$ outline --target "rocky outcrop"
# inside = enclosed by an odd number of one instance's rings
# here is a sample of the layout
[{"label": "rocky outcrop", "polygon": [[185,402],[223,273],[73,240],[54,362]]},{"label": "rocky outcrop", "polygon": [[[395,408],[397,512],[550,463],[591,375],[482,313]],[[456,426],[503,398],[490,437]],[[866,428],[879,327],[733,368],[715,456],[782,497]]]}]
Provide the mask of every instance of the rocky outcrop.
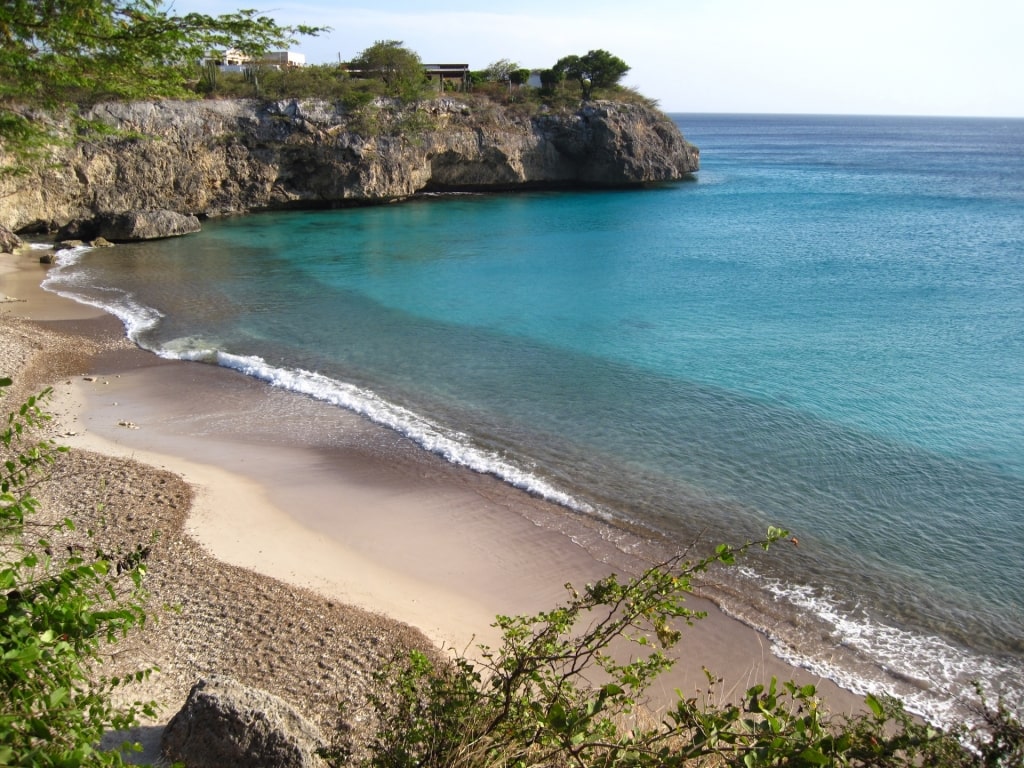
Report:
[{"label": "rocky outcrop", "polygon": [[13,253],[21,244],[21,240],[12,232],[4,226],[0,225],[0,253]]},{"label": "rocky outcrop", "polygon": [[382,103],[351,113],[322,101],[288,101],[265,105],[250,101],[215,101],[120,103],[97,106],[90,116],[116,129],[116,135],[55,150],[59,161],[28,175],[0,179],[0,223],[13,231],[52,230],[72,221],[136,211],[165,210],[200,216],[278,208],[327,206],[388,201],[431,190],[492,190],[629,186],[680,179],[698,170],[699,154],[664,114],[640,105],[592,101],[570,114],[521,115],[484,100],[470,103],[444,99],[405,108]]},{"label": "rocky outcrop", "polygon": [[75,244],[110,245],[116,242],[129,242],[173,237],[200,231],[201,225],[197,216],[166,210],[149,210],[118,213],[101,213],[91,219],[76,219],[65,224],[57,230],[57,242],[66,244],[70,242]]},{"label": "rocky outcrop", "polygon": [[281,699],[268,693],[248,687],[228,678],[213,676],[195,683],[183,707],[168,723],[161,738],[161,751],[169,761],[182,763],[192,768],[223,768],[227,766],[245,766],[249,768],[319,768],[326,764],[315,752],[325,745],[317,729]]},{"label": "rocky outcrop", "polygon": [[199,231],[201,227],[198,218],[193,215],[182,214],[167,210],[152,210],[100,215],[96,220],[97,236],[113,242],[148,240],[183,235]]}]

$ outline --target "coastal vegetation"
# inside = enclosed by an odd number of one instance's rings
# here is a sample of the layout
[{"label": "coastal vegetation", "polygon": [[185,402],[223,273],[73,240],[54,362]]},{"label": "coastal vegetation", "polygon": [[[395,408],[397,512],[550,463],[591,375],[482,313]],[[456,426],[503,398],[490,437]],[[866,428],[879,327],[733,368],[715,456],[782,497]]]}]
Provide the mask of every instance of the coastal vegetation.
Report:
[{"label": "coastal vegetation", "polygon": [[573,55],[564,57],[550,67],[536,72],[537,83],[529,85],[534,72],[507,58],[494,61],[482,69],[468,71],[466,81],[428,77],[418,54],[399,41],[390,40],[377,42],[359,53],[350,62],[277,69],[253,64],[250,72],[221,72],[208,76],[196,85],[198,91],[210,98],[258,97],[269,100],[288,98],[312,98],[338,101],[355,111],[379,98],[391,98],[410,103],[447,94],[469,102],[488,101],[529,111],[575,109],[582,100],[600,98],[654,107],[657,102],[620,83],[630,68],[623,60],[604,50],[592,50],[583,56]]},{"label": "coastal vegetation", "polygon": [[159,0],[50,0],[46,2],[6,2],[0,10],[0,150],[23,160],[42,157],[55,137],[54,114],[67,114],[74,120],[76,108],[106,100],[130,100],[195,95],[200,64],[210,51],[232,47],[257,60],[268,51],[294,43],[296,35],[316,35],[325,28],[309,26],[282,26],[250,9],[218,16],[196,13],[176,15]]},{"label": "coastal vegetation", "polygon": [[624,61],[604,50],[599,49],[590,51],[583,56],[571,55],[560,59],[552,69],[549,79],[557,83],[563,79],[568,78],[575,80],[579,85],[583,98],[589,99],[595,88],[602,89],[615,87],[630,68]]},{"label": "coastal vegetation", "polygon": [[715,688],[722,681],[706,669],[707,686],[701,695],[686,698],[681,694],[658,716],[648,709],[650,685],[674,664],[670,652],[681,640],[686,627],[704,616],[685,606],[696,579],[714,568],[733,564],[753,547],[766,548],[789,537],[785,530],[770,528],[764,540],[739,546],[719,545],[710,555],[690,559],[684,553],[625,582],[612,575],[578,590],[566,584],[570,596],[560,607],[531,616],[497,617],[503,640],[497,650],[481,645],[479,662],[460,656],[438,667],[415,651],[380,678],[373,702],[381,725],[372,749],[375,768],[530,766],[628,767],[715,766],[865,766],[974,768],[1024,765],[1024,726],[1004,701],[989,707],[979,687],[975,722],[945,732],[913,718],[895,698],[867,695],[862,713],[844,716],[830,714],[814,686],[773,679],[749,688],[739,701]]},{"label": "coastal vegetation", "polygon": [[362,79],[382,83],[387,95],[414,99],[422,94],[424,86],[424,68],[418,54],[402,45],[402,41],[379,41],[363,51],[349,63],[348,70]]},{"label": "coastal vegetation", "polygon": [[[50,419],[40,405],[49,393],[45,391],[7,415],[0,438],[0,700],[0,766],[37,766],[122,765],[122,753],[96,748],[105,731],[127,729],[142,715],[155,715],[152,704],[139,702],[123,707],[112,704],[113,691],[145,678],[150,670],[141,670],[129,677],[107,678],[97,672],[102,648],[145,623],[145,548],[124,552],[106,552],[93,541],[89,530],[69,539],[67,534],[76,530],[73,519],[46,520],[32,491],[62,449],[49,440],[35,441],[31,436]],[[0,396],[12,380],[0,378]]]}]

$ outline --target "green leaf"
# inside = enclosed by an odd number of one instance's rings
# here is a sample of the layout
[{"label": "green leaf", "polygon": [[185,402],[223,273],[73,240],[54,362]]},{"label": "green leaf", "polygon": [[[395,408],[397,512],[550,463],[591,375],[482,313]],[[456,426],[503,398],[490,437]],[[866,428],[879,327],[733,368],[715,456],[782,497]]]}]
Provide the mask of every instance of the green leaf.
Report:
[{"label": "green leaf", "polygon": [[830,758],[822,753],[821,751],[814,748],[809,748],[800,753],[800,757],[802,760],[813,765],[828,765],[832,762]]},{"label": "green leaf", "polygon": [[68,688],[57,688],[51,692],[48,698],[50,708],[55,708],[68,697]]},{"label": "green leaf", "polygon": [[724,564],[730,565],[735,563],[735,554],[733,548],[727,544],[719,544],[716,549],[716,556],[719,561]]},{"label": "green leaf", "polygon": [[554,702],[550,708],[546,720],[548,726],[556,730],[564,730],[567,723],[567,714],[563,705],[559,702]]},{"label": "green leaf", "polygon": [[865,702],[876,718],[882,719],[884,713],[884,709],[880,701],[872,694],[868,694],[865,698]]}]

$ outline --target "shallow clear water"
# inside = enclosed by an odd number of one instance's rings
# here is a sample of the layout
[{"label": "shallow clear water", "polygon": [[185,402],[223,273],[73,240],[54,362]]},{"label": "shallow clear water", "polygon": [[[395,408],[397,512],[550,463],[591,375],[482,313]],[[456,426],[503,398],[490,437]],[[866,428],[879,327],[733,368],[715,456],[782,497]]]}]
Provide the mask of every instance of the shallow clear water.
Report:
[{"label": "shallow clear water", "polygon": [[87,253],[57,272],[50,286],[116,309],[140,343],[165,355],[209,359],[365,413],[450,458],[591,514],[635,522],[683,544],[699,532],[734,541],[779,524],[800,536],[800,547],[757,562],[724,596],[728,609],[768,631],[780,652],[857,688],[886,686],[936,718],[944,716],[951,691],[974,677],[1013,688],[1024,672],[1024,121],[695,115],[676,118],[687,137],[701,147],[703,167],[696,181],[637,191],[456,196],[367,209],[262,215],[207,223],[199,236]]}]

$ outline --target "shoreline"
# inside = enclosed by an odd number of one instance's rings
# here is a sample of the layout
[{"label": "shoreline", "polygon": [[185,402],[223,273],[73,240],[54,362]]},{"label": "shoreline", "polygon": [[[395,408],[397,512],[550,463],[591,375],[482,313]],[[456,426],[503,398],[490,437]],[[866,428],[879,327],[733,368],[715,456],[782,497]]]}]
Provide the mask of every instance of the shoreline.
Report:
[{"label": "shoreline", "polygon": [[[165,361],[128,344],[108,344],[90,360],[91,383],[76,375],[57,388],[66,429],[77,433],[60,440],[74,448],[138,461],[180,475],[195,491],[186,526],[187,534],[216,560],[311,592],[419,628],[436,647],[463,652],[481,642],[496,645],[490,625],[496,615],[548,610],[563,600],[565,582],[578,584],[637,567],[611,546],[605,559],[575,544],[563,510],[493,478],[448,464],[401,437],[354,414],[267,386],[232,371],[203,364]],[[677,688],[686,696],[707,686],[703,666],[724,679],[719,691],[741,691],[772,676],[815,684],[831,712],[859,711],[863,698],[775,657],[764,635],[719,611],[712,603],[694,597],[691,606],[710,615],[684,632],[676,670],[659,683],[666,698]],[[0,298],[9,293],[22,301],[0,304],[0,317],[9,313],[59,334],[74,335],[87,325],[93,334],[124,337],[119,322],[103,312],[45,292],[38,286],[46,272],[23,252],[0,257]],[[165,707],[164,718],[173,714],[184,698]],[[598,522],[572,519],[572,525],[600,527]]]}]

